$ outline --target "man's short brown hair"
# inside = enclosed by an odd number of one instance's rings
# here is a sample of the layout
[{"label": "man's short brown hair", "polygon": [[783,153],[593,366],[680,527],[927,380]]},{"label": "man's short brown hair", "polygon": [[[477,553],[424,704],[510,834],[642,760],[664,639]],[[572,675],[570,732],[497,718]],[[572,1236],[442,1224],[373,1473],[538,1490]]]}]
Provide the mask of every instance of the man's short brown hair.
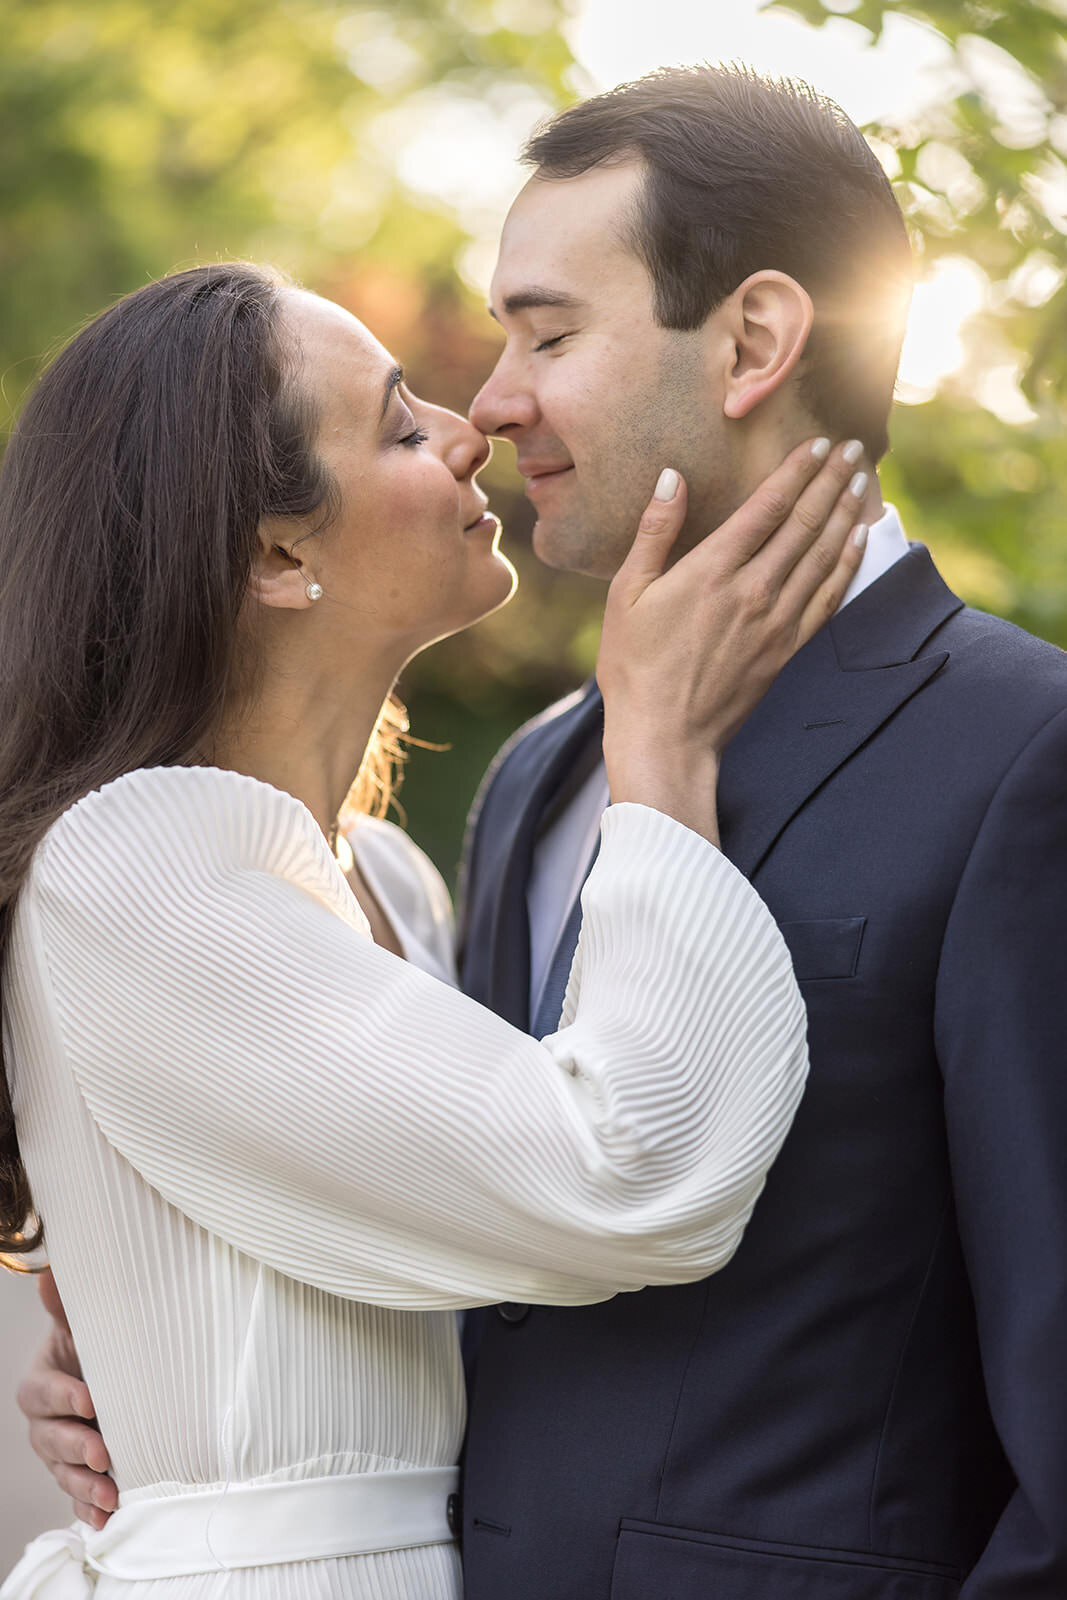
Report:
[{"label": "man's short brown hair", "polygon": [[620,219],[627,242],[644,261],[653,281],[656,320],[665,328],[696,329],[750,274],[766,269],[778,269],[800,282],[811,296],[816,313],[801,375],[802,395],[818,424],[835,437],[858,436],[875,461],[888,449],[887,425],[912,283],[911,253],[904,221],[888,179],[869,145],[840,108],[801,81],[768,79],[743,66],[699,66],[661,70],[574,105],[534,134],[522,154],[542,178],[570,178],[606,162],[639,156],[647,171],[635,216]]}]

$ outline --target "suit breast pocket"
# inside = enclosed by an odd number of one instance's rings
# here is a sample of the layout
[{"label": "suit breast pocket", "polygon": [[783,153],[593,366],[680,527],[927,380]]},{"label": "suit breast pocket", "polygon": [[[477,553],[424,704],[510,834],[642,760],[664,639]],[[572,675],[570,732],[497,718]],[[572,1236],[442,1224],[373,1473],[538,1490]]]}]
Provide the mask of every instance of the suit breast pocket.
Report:
[{"label": "suit breast pocket", "polygon": [[784,922],[779,927],[789,949],[798,982],[853,978],[857,974],[867,917],[848,917]]}]

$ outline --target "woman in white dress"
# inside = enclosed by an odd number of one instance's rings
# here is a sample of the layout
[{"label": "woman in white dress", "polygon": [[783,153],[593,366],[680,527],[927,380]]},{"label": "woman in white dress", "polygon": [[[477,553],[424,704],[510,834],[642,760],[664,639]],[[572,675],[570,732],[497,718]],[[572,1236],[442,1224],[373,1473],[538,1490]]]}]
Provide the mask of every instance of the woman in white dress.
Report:
[{"label": "woman in white dress", "polygon": [[440,879],[400,831],[370,817],[352,821],[339,858],[335,826],[355,776],[371,787],[389,741],[391,685],[412,653],[506,601],[514,578],[474,480],[489,446],[467,422],[411,396],[391,358],[349,314],[252,267],[220,265],[181,274],[132,295],[88,327],[47,372],[19,422],[0,480],[0,714],[0,826],[5,1094],[0,1100],[0,1248],[13,1258],[30,1250],[37,1215],[110,1453],[120,1510],[36,1542],[2,1591],[5,1600],[98,1598],[455,1600],[461,1574],[447,1514],[465,1418],[455,1308],[507,1299],[567,1304],[706,1275],[729,1260],[794,1112],[806,1068],[803,1011],[781,936],[753,890],[714,847],[717,754],[782,663],[839,601],[859,560],[846,465],[822,442],[785,463],[771,494],[665,573],[668,550],[684,516],[684,484],[663,483],[609,599],[600,663],[612,795],[559,1031],[537,1043],[452,988],[449,911]]}]

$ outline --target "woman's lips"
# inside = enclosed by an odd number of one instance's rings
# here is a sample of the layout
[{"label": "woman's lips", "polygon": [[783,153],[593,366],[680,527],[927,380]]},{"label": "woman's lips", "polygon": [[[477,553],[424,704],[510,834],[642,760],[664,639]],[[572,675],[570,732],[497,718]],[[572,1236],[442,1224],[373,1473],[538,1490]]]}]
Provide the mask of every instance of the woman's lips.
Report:
[{"label": "woman's lips", "polygon": [[500,526],[499,519],[489,512],[485,512],[473,522],[464,528],[464,534],[496,532]]}]

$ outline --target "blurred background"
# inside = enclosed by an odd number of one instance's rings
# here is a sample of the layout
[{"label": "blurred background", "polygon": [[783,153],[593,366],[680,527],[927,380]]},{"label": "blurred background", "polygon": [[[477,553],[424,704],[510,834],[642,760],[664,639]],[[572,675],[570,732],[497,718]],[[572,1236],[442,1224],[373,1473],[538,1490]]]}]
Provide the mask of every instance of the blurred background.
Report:
[{"label": "blurred background", "polygon": [[[884,482],[912,537],[926,542],[958,593],[1067,646],[1067,287],[1067,0],[645,0],[179,0],[154,8],[134,0],[0,0],[0,401],[5,429],[45,357],[113,298],[172,268],[234,255],[272,262],[361,315],[406,366],[414,389],[464,410],[494,360],[500,336],[484,310],[499,224],[523,177],[514,155],[534,123],[571,100],[665,63],[743,59],[764,70],[807,77],[863,126],[897,187],[921,264]],[[529,554],[530,513],[508,447],[499,443],[485,482],[522,580],[518,599],[504,613],[420,659],[401,685],[415,735],[446,750],[414,749],[402,798],[411,832],[454,880],[466,808],[492,752],[520,721],[585,678],[595,659],[601,586],[541,570]],[[68,1514],[24,1440],[13,1392],[41,1330],[32,1282],[0,1276],[0,1577],[33,1533]],[[833,217],[825,218],[826,249],[834,250]]]}]

